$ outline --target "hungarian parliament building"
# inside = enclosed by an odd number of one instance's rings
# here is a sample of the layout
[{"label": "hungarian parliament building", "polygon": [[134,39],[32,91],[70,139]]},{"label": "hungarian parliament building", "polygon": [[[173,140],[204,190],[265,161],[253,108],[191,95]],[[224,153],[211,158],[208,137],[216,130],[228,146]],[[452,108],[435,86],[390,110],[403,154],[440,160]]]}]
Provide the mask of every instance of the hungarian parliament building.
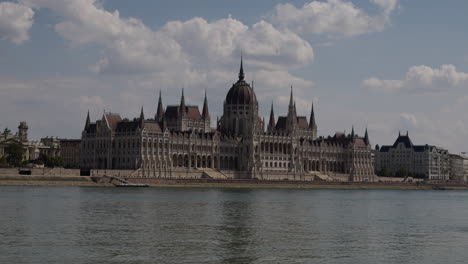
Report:
[{"label": "hungarian parliament building", "polygon": [[267,125],[258,114],[259,105],[253,87],[245,79],[242,60],[237,82],[232,85],[225,98],[222,117],[216,121],[216,128],[211,128],[211,121],[206,93],[201,113],[198,106],[186,105],[183,90],[179,105],[169,105],[164,109],[160,92],[156,115],[146,119],[142,107],[140,116],[132,120],[124,119],[118,114],[104,113],[101,119],[91,123],[89,111],[82,135],[80,165],[81,169],[127,170],[137,172],[138,177],[162,178],[173,177],[181,177],[191,171],[202,171],[209,175],[220,175],[219,178],[250,179],[313,180],[319,178],[345,177],[348,181],[374,181],[374,171],[372,153],[367,130],[363,138],[356,135],[353,128],[350,134],[340,133],[327,137],[317,136],[317,125],[312,104],[309,121],[305,116],[298,116],[292,90],[290,97],[287,115],[275,118],[273,104]]}]

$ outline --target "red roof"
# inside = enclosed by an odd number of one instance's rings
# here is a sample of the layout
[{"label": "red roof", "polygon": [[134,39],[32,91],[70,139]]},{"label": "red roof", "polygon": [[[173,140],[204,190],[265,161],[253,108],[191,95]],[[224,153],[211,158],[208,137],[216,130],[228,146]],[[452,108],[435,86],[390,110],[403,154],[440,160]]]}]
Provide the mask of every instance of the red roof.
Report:
[{"label": "red roof", "polygon": [[145,123],[144,130],[148,132],[160,132],[162,131],[158,123],[153,122],[149,122],[145,121]]},{"label": "red roof", "polygon": [[304,129],[308,129],[308,122],[306,118],[307,117],[301,116],[299,117],[297,117],[297,123],[299,128]]},{"label": "red roof", "polygon": [[[202,120],[202,117],[200,112],[198,108],[198,106],[186,106],[186,117],[193,120]],[[167,119],[177,119],[179,116],[179,106],[168,106],[166,109],[165,115]]]},{"label": "red roof", "polygon": [[356,146],[363,147],[367,146],[366,145],[365,141],[363,140],[365,139],[360,138],[356,138],[354,142]]},{"label": "red roof", "polygon": [[119,114],[115,114],[107,113],[105,114],[104,115],[105,119],[106,119],[108,124],[112,131],[115,131],[117,129],[118,123],[122,121],[122,119]]}]

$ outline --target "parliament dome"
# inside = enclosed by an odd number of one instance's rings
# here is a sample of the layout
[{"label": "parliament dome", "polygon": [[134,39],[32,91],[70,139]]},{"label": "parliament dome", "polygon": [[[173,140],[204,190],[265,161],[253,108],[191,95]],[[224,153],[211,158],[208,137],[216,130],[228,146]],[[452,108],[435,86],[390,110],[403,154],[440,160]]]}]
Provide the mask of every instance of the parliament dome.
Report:
[{"label": "parliament dome", "polygon": [[234,84],[233,85],[227,94],[225,102],[228,105],[247,105],[251,103],[253,97],[254,103],[258,103],[257,102],[256,96],[252,88],[244,79],[243,64],[241,59],[241,63],[239,75],[239,80]]}]

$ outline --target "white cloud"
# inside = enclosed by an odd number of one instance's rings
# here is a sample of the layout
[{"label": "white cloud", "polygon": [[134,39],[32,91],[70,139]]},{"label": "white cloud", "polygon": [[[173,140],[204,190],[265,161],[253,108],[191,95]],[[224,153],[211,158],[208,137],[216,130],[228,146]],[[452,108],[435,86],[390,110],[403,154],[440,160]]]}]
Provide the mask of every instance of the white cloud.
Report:
[{"label": "white cloud", "polygon": [[359,35],[371,32],[381,31],[388,25],[392,11],[396,8],[399,0],[371,0],[371,2],[377,5],[381,9],[381,13],[376,15],[370,15],[363,10],[356,7],[352,2],[341,0],[328,0],[323,2],[319,1],[314,1],[304,4],[300,9],[289,3],[283,4],[278,4],[273,12],[272,19],[274,23],[291,29],[295,32],[303,34],[321,34],[325,33],[349,36]]},{"label": "white cloud", "polygon": [[406,113],[401,113],[400,116],[401,126],[406,129],[409,130],[413,129],[418,128],[418,121],[415,115],[414,114]]},{"label": "white cloud", "polygon": [[468,73],[458,72],[454,65],[443,65],[436,69],[422,65],[420,66],[414,66],[409,69],[404,80],[385,80],[373,77],[363,81],[361,85],[371,91],[390,92],[403,92],[416,93],[439,92],[447,91],[447,90],[455,88],[468,87]]},{"label": "white cloud", "polygon": [[[172,91],[166,98],[164,103],[177,103],[179,94],[173,92],[185,87],[187,100],[191,103],[202,103],[203,90],[207,89],[214,109],[222,109],[222,102],[231,83],[236,81],[241,51],[244,55],[244,65],[247,80],[255,79],[257,86],[279,91],[282,84],[286,90],[293,83],[299,91],[311,86],[312,82],[290,75],[288,69],[301,67],[312,62],[314,56],[313,49],[307,41],[287,29],[279,29],[264,20],[250,26],[230,17],[209,22],[202,18],[197,17],[184,21],[172,21],[157,29],[151,29],[138,19],[122,17],[118,11],[108,12],[95,0],[19,0],[33,8],[48,8],[60,18],[55,27],[56,32],[73,45],[81,46],[90,44],[102,47],[102,56],[89,68],[100,76],[119,79],[123,82],[119,85],[127,87],[115,92],[121,108],[115,111],[122,112],[136,105],[140,107],[146,100],[145,95],[157,96],[155,90]],[[102,91],[98,96],[104,99],[103,105],[109,104],[107,97]],[[148,112],[153,109],[145,107]],[[221,114],[213,112],[213,116]]]},{"label": "white cloud", "polygon": [[28,31],[32,26],[34,13],[32,9],[27,6],[20,4],[9,2],[0,2],[0,40],[7,40],[12,42],[16,44],[20,44],[29,39]]},{"label": "white cloud", "polygon": [[183,72],[200,72],[232,64],[234,59],[237,61],[242,50],[252,65],[277,69],[289,67],[296,67],[305,65],[313,61],[313,50],[309,43],[294,33],[284,30],[279,30],[267,22],[261,21],[250,27],[235,19],[229,18],[208,22],[202,18],[193,18],[187,21],[175,21],[169,22],[160,29],[153,30],[145,25],[138,19],[121,17],[118,11],[110,12],[105,10],[98,6],[96,0],[22,0],[22,2],[37,8],[49,8],[56,12],[63,20],[55,26],[56,31],[63,37],[75,45],[98,44],[104,47],[103,57],[91,69],[98,73],[124,74],[143,73],[152,73],[164,71]]},{"label": "white cloud", "polygon": [[369,0],[373,3],[378,6],[382,8],[382,10],[386,13],[390,13],[395,10],[398,4],[399,0]]}]

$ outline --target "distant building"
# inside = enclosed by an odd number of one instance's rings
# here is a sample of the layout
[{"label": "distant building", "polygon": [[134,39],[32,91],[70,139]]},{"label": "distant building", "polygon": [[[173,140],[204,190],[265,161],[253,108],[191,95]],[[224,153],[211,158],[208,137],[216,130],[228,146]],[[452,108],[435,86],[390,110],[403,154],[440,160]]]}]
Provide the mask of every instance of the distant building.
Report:
[{"label": "distant building", "polygon": [[18,127],[18,133],[14,134],[13,134],[9,131],[5,130],[3,134],[0,135],[0,158],[4,157],[6,155],[6,151],[5,151],[8,146],[12,144],[22,144],[24,149],[24,159],[28,159],[30,154],[30,144],[28,140],[28,126],[26,122],[20,122],[20,124]]},{"label": "distant building", "polygon": [[79,168],[80,164],[80,150],[81,140],[79,139],[60,139],[60,155],[62,158],[64,162],[64,167],[69,168]]},{"label": "distant building", "polygon": [[216,123],[216,128],[212,129],[206,94],[201,114],[198,107],[186,105],[183,90],[179,105],[171,105],[164,110],[160,93],[157,108],[157,112],[154,118],[146,119],[142,108],[140,117],[132,120],[124,119],[118,114],[106,113],[93,124],[88,113],[82,134],[81,151],[81,169],[121,169],[140,170],[139,175],[146,177],[170,177],[172,171],[205,169],[223,172],[237,178],[255,178],[308,179],[318,174],[347,174],[352,181],[373,181],[374,169],[371,160],[371,149],[367,130],[364,137],[357,136],[353,131],[347,135],[338,133],[332,137],[317,137],[317,127],[314,110],[312,105],[309,121],[306,117],[297,114],[292,88],[287,115],[281,116],[276,120],[272,106],[268,124],[258,114],[258,102],[253,86],[244,80],[243,66],[241,61],[239,78],[228,91],[224,103],[223,115]]},{"label": "distant building", "polygon": [[467,181],[468,173],[468,159],[465,155],[450,154],[450,178],[451,180],[460,181]]},{"label": "distant building", "polygon": [[449,180],[450,164],[450,159],[448,151],[439,147],[428,145],[414,145],[409,137],[408,133],[405,135],[399,135],[393,145],[389,146],[376,147],[376,160],[375,167],[377,171],[387,169],[391,172],[395,173],[402,169],[415,176],[423,177],[430,180]]}]

